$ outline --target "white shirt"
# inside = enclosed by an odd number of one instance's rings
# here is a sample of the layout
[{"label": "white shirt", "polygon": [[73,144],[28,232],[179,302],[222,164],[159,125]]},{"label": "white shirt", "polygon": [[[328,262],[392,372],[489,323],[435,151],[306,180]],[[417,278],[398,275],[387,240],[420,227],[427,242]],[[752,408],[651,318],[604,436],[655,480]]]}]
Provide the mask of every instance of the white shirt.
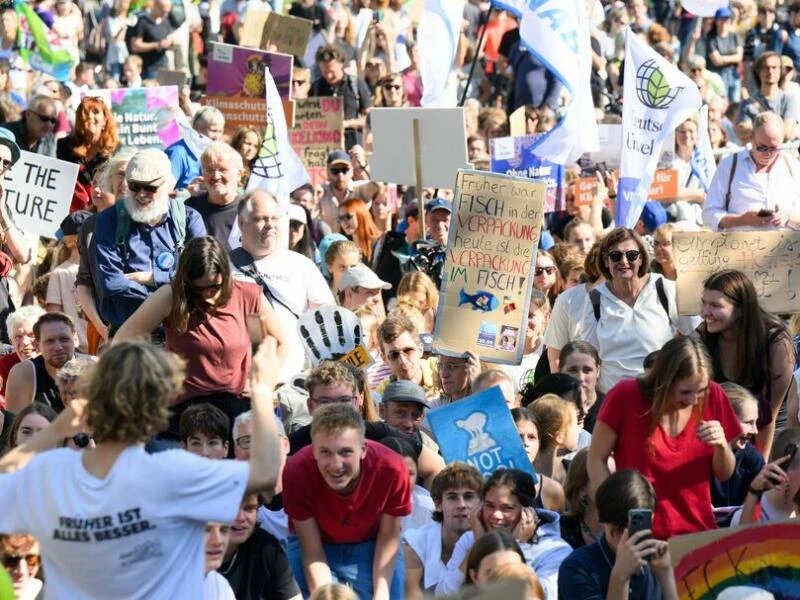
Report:
[{"label": "white shirt", "polygon": [[512,379],[515,391],[520,391],[523,386],[521,382],[525,377],[527,372],[535,369],[542,355],[544,348],[544,344],[540,343],[537,349],[531,353],[523,355],[520,365],[498,365],[498,368],[508,375]]},{"label": "white shirt", "polygon": [[543,343],[548,348],[560,350],[568,343],[581,338],[581,325],[585,309],[585,305],[589,303],[587,284],[581,284],[563,291],[556,299],[545,331]]},{"label": "white shirt", "polygon": [[426,525],[432,521],[432,515],[435,509],[435,505],[430,494],[426,488],[416,484],[412,490],[412,512],[410,515],[403,517],[402,526],[402,532]]},{"label": "white shirt", "polygon": [[86,598],[116,598],[152,600],[203,597],[204,575],[204,535],[206,522],[232,523],[245,491],[249,473],[248,462],[208,460],[182,450],[171,450],[151,455],[138,445],[122,451],[105,479],[99,479],[87,472],[82,463],[83,453],[68,449],[57,449],[35,456],[26,467],[14,473],[0,476],[0,532],[27,532],[39,540],[47,580],[45,595],[46,600]]},{"label": "white shirt", "polygon": [[206,576],[204,580],[204,591],[203,600],[236,600],[235,594],[227,580],[218,571],[210,571]]},{"label": "white shirt", "polygon": [[[788,213],[790,222],[797,224],[800,220],[800,162],[788,152],[782,152],[768,172],[756,173],[756,166],[748,150],[744,148],[734,155],[738,156],[736,168],[731,185],[731,194],[728,210],[725,209],[725,202],[732,166],[734,153],[725,157],[720,162],[710,184],[703,214],[703,223],[714,231],[719,231],[719,221],[728,214],[738,215],[750,211],[778,208],[780,212]],[[776,229],[773,225],[757,228],[744,226],[729,228],[733,230]]]},{"label": "white shirt", "polygon": [[442,531],[442,525],[438,522],[431,522],[424,526],[408,530],[403,533],[404,540],[419,558],[423,565],[423,576],[422,587],[424,592],[431,594],[445,572],[447,566],[441,561],[442,547],[441,543]]},{"label": "white shirt", "polygon": [[[651,272],[647,283],[641,291],[633,307],[629,306],[610,291],[605,282],[596,288],[600,294],[600,319],[596,320],[591,302],[587,302],[582,321],[582,338],[593,345],[598,351],[602,364],[599,381],[599,388],[604,394],[621,379],[635,377],[643,373],[643,361],[649,353],[659,349],[674,336],[676,330],[685,335],[691,334],[701,321],[698,317],[679,317],[677,311],[675,283]],[[659,300],[655,283],[658,278],[664,279],[664,290],[668,300],[669,316]]]},{"label": "white shirt", "polygon": [[[297,317],[311,308],[326,304],[336,304],[333,296],[320,271],[313,262],[301,254],[288,250],[281,250],[254,262],[256,269],[265,280],[273,294],[281,302],[273,302],[273,307],[283,328],[287,343],[287,356],[279,376],[279,382],[285,382],[305,368],[306,358],[302,343],[296,329]],[[250,279],[238,271],[237,276]]]},{"label": "white shirt", "polygon": [[258,507],[257,516],[257,523],[259,527],[273,536],[284,546],[289,538],[288,517],[283,508],[279,510],[275,511],[270,510],[263,505]]}]

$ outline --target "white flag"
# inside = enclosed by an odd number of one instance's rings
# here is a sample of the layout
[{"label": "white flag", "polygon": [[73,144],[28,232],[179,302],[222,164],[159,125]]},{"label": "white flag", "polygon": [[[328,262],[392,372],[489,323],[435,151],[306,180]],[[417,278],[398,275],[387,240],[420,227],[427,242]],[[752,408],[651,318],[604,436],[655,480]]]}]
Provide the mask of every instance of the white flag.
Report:
[{"label": "white flag", "polygon": [[628,28],[626,35],[626,46],[624,76],[623,129],[622,150],[616,207],[616,221],[619,226],[633,228],[638,220],[648,196],[651,182],[665,138],[680,124],[700,108],[701,100],[699,90],[693,81],[643,42]]},{"label": "white flag", "polygon": [[698,133],[696,142],[691,159],[690,164],[692,172],[699,180],[706,192],[716,171],[716,164],[708,130],[708,105],[703,105],[700,111],[700,116],[698,124]]},{"label": "white flag", "polygon": [[464,0],[425,0],[418,30],[418,41],[420,61],[419,70],[423,87],[422,106],[444,108],[455,107],[457,103],[456,86],[450,85],[450,76],[456,56],[463,17]]},{"label": "white flag", "polygon": [[684,10],[689,12],[696,16],[705,17],[713,17],[718,9],[729,7],[729,0],[681,0],[681,6]]},{"label": "white flag", "polygon": [[274,81],[267,66],[265,73],[267,116],[267,125],[262,144],[248,180],[247,191],[258,188],[270,191],[282,205],[288,205],[289,194],[299,187],[310,181],[306,169],[290,144],[282,101]]},{"label": "white flag", "polygon": [[599,150],[598,131],[590,87],[591,65],[591,54],[589,29],[583,0],[532,0],[523,9],[520,26],[521,40],[527,50],[561,82],[570,96],[564,115],[552,130],[543,135],[532,148],[533,154],[558,164],[564,164],[576,160],[585,152]]}]

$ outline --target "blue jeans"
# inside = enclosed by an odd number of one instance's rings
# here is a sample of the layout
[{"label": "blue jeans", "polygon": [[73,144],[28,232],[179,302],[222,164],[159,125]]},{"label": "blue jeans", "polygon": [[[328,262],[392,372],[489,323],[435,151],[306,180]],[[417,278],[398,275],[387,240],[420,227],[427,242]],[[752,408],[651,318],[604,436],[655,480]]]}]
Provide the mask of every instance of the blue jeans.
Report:
[{"label": "blue jeans", "polygon": [[[350,586],[361,600],[371,600],[373,596],[373,560],[375,548],[375,541],[371,540],[356,544],[337,544],[323,543],[323,549],[334,581]],[[303,597],[310,595],[303,567],[300,545],[297,536],[290,535],[286,551],[288,560]],[[404,600],[404,559],[402,545],[398,551],[390,588],[390,600]]]}]

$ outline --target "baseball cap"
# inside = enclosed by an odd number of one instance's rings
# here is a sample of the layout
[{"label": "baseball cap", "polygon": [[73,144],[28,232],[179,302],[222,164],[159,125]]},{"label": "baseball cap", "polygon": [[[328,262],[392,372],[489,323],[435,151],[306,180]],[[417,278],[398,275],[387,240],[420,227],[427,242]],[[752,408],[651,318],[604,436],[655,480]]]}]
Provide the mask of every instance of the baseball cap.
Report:
[{"label": "baseball cap", "polygon": [[396,380],[388,384],[384,390],[382,397],[382,402],[394,401],[413,402],[423,405],[426,409],[430,407],[425,397],[425,393],[422,387],[413,382],[405,380]]},{"label": "baseball cap", "polygon": [[667,222],[667,214],[665,209],[661,203],[657,201],[647,201],[642,211],[641,218],[648,232],[651,232],[661,225]]},{"label": "baseball cap", "polygon": [[729,19],[733,17],[733,14],[729,7],[724,7],[717,9],[714,15],[714,19]]},{"label": "baseball cap", "polygon": [[425,212],[431,212],[435,210],[445,210],[448,212],[452,213],[452,204],[450,201],[440,197],[437,197],[425,204]]},{"label": "baseball cap", "polygon": [[351,167],[352,163],[350,156],[343,150],[335,150],[328,155],[327,160],[327,166],[331,166],[335,164],[345,164]]},{"label": "baseball cap", "polygon": [[289,204],[289,219],[300,222],[307,225],[307,217],[305,209],[301,206],[297,204]]},{"label": "baseball cap", "polygon": [[138,151],[130,160],[126,169],[126,180],[131,181],[145,183],[149,183],[154,182],[160,179],[172,176],[171,164],[167,155],[161,150],[154,148]]},{"label": "baseball cap", "polygon": [[8,147],[11,152],[12,158],[12,165],[18,161],[20,157],[20,149],[16,142],[14,135],[10,130],[0,127],[0,144]]},{"label": "baseball cap", "polygon": [[381,289],[386,290],[391,289],[392,285],[382,280],[370,269],[366,265],[360,264],[349,269],[343,274],[339,284],[339,291],[352,287],[361,287],[367,289]]},{"label": "baseball cap", "polygon": [[345,236],[339,233],[332,233],[323,237],[318,246],[319,254],[321,258],[320,265],[320,269],[325,277],[329,277],[330,275],[326,260],[326,255],[328,250],[332,244],[338,241],[344,241],[348,239]]},{"label": "baseball cap", "polygon": [[83,223],[92,213],[85,210],[81,210],[69,214],[61,223],[60,228],[62,235],[77,235]]}]

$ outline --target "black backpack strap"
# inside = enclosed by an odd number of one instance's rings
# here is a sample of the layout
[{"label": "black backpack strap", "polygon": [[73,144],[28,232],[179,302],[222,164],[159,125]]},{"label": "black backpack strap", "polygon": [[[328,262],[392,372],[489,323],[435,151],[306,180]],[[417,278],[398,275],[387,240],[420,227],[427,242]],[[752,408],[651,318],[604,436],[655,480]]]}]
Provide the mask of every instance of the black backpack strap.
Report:
[{"label": "black backpack strap", "polygon": [[262,289],[264,295],[274,309],[276,303],[284,308],[292,314],[297,320],[301,317],[290,308],[290,307],[273,293],[264,277],[258,271],[255,265],[252,257],[244,248],[239,247],[231,251],[229,256],[232,263],[241,272],[254,280]]},{"label": "black backpack strap", "polygon": [[729,176],[727,187],[727,191],[725,197],[725,212],[729,212],[729,206],[731,198],[731,194],[732,184],[735,173],[737,167],[738,157],[738,153],[733,153],[732,164]]},{"label": "black backpack strap", "polygon": [[659,301],[662,307],[666,313],[671,324],[671,318],[669,304],[669,300],[664,287],[664,280],[662,277],[658,277],[655,283],[655,285]]},{"label": "black backpack strap", "polygon": [[601,295],[597,289],[593,289],[589,291],[589,298],[591,302],[595,319],[599,322],[600,316],[600,307]]}]

